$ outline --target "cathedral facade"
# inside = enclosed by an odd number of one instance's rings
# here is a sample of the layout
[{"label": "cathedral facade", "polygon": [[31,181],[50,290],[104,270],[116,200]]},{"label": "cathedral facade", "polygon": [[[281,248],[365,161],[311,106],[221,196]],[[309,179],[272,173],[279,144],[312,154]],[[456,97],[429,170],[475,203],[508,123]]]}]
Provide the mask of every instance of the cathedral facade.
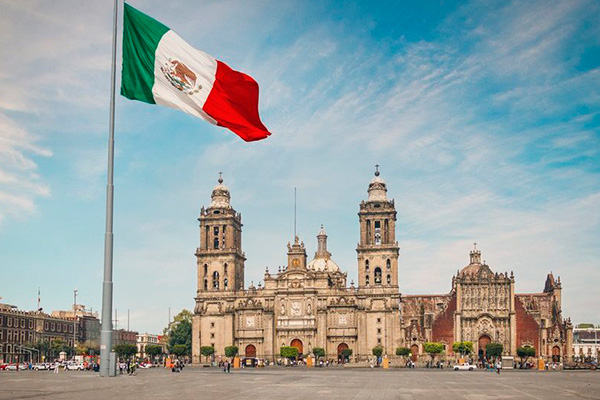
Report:
[{"label": "cathedral facade", "polygon": [[381,346],[389,357],[394,357],[396,347],[410,347],[414,361],[425,360],[423,345],[426,341],[444,342],[447,354],[452,355],[452,343],[456,341],[472,341],[479,355],[487,342],[503,342],[506,355],[514,355],[518,346],[529,345],[535,347],[540,355],[566,356],[571,348],[569,342],[572,330],[569,322],[561,319],[561,283],[549,275],[543,293],[515,295],[513,274],[495,273],[481,261],[481,253],[475,248],[470,255],[470,263],[452,278],[452,290],[449,294],[420,296],[400,296],[398,282],[399,247],[395,237],[396,212],[394,200],[387,198],[387,185],[377,172],[369,184],[367,200],[361,202],[358,215],[360,235],[357,251],[358,282],[348,284],[346,275],[333,260],[327,248],[327,235],[322,226],[317,236],[317,251],[310,262],[304,244],[297,235],[287,246],[287,265],[275,272],[264,271],[264,285],[245,287],[244,276],[245,255],[242,249],[242,216],[232,208],[230,192],[221,178],[212,193],[210,206],[200,209],[200,246],[196,249],[197,267],[197,287],[193,320],[192,354],[194,363],[202,362],[200,347],[213,346],[217,355],[224,355],[225,346],[237,345],[241,356],[276,359],[282,346],[295,346],[303,356],[309,355],[314,347],[324,348],[328,358],[337,359],[344,349],[352,349],[354,359],[362,360],[372,356],[372,347]]}]

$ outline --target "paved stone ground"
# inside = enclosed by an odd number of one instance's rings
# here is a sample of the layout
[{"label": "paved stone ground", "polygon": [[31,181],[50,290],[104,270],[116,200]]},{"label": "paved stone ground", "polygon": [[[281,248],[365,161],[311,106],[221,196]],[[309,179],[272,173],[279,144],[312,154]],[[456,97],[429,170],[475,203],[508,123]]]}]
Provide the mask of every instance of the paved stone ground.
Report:
[{"label": "paved stone ground", "polygon": [[304,400],[323,399],[333,400],[338,399],[433,399],[437,400],[466,399],[470,400],[503,399],[600,399],[600,372],[588,371],[559,372],[515,371],[503,371],[500,376],[484,371],[464,371],[456,372],[448,370],[364,369],[325,368],[308,369],[300,367],[233,370],[231,374],[225,374],[215,369],[187,367],[181,374],[162,369],[140,370],[137,376],[121,376],[113,378],[101,378],[91,372],[61,372],[57,374],[44,371],[0,372],[0,400],[35,399],[85,400],[96,399],[234,399],[238,400],[253,399],[300,399]]}]

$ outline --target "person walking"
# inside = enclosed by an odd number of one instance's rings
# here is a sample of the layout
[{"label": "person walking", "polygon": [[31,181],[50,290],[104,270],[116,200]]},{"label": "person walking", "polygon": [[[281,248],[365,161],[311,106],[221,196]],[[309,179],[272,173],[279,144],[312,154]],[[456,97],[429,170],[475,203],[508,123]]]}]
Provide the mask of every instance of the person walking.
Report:
[{"label": "person walking", "polygon": [[502,367],[500,360],[497,360],[496,365],[496,371],[499,376],[500,372],[500,371]]},{"label": "person walking", "polygon": [[227,362],[227,373],[230,373],[231,365],[231,364],[228,360]]},{"label": "person walking", "polygon": [[58,374],[59,372],[59,366],[60,365],[56,364],[54,366],[54,374]]}]

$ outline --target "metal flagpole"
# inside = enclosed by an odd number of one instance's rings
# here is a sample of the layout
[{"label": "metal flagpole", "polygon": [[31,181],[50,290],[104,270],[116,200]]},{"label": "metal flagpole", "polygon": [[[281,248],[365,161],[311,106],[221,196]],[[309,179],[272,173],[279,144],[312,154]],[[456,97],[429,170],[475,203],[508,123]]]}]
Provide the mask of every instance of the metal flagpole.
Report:
[{"label": "metal flagpole", "polygon": [[106,226],[104,250],[104,273],[102,293],[102,309],[101,332],[100,361],[100,376],[106,377],[110,376],[110,354],[112,350],[112,318],[113,284],[112,280],[113,272],[113,208],[114,192],[113,177],[114,155],[114,133],[115,111],[115,76],[116,64],[117,30],[118,0],[114,1],[112,58],[111,73],[111,93],[109,125],[108,160],[107,183],[106,212]]}]

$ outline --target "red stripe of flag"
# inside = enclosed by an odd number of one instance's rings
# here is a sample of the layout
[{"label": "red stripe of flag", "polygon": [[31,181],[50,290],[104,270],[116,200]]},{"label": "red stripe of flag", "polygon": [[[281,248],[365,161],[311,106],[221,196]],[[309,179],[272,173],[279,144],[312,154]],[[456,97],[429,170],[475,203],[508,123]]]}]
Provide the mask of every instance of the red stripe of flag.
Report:
[{"label": "red stripe of flag", "polygon": [[271,135],[260,119],[258,111],[259,87],[256,81],[248,75],[232,69],[224,63],[217,60],[216,77],[211,91],[203,107],[205,112],[218,122],[217,124],[234,132],[244,140],[249,142],[263,139]]}]

